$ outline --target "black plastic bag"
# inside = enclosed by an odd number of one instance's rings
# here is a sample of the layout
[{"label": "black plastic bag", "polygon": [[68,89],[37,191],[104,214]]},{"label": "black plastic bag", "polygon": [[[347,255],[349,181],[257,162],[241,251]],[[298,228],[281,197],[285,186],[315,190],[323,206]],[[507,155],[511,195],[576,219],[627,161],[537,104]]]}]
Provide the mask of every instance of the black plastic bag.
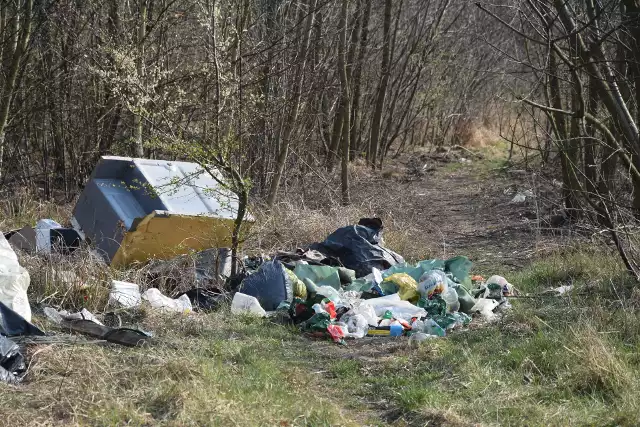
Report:
[{"label": "black plastic bag", "polygon": [[225,294],[221,294],[200,288],[193,288],[174,297],[178,298],[182,295],[186,294],[190,300],[194,310],[203,311],[212,311],[217,310],[220,306],[227,298]]},{"label": "black plastic bag", "polygon": [[0,336],[0,381],[11,384],[16,384],[22,381],[22,374],[26,371],[26,366],[23,355],[20,352],[19,346],[14,342],[8,338]]},{"label": "black plastic bag", "polygon": [[239,286],[238,291],[247,295],[254,296],[265,310],[270,311],[275,310],[282,301],[292,301],[293,297],[293,291],[291,282],[285,271],[285,267],[281,262],[276,260],[263,263],[258,270],[258,271],[246,277]]},{"label": "black plastic bag", "polygon": [[374,267],[380,270],[385,270],[398,263],[404,262],[403,257],[396,253],[382,246],[382,221],[377,218],[362,218],[358,225],[353,225],[340,228],[330,234],[324,242],[313,244],[310,249],[318,250],[324,254],[338,258],[346,268],[356,271],[356,277],[363,277],[371,273]]},{"label": "black plastic bag", "polygon": [[43,336],[46,334],[37,327],[26,320],[24,318],[1,302],[0,303],[0,333],[7,336],[30,335]]}]

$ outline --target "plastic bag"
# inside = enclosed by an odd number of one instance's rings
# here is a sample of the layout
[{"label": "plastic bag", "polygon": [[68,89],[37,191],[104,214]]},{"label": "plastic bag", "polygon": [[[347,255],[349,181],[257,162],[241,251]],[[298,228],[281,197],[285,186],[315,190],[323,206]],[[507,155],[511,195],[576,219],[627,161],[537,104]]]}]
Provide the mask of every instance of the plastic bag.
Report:
[{"label": "plastic bag", "polygon": [[471,278],[469,277],[469,273],[473,265],[470,260],[466,257],[462,256],[458,256],[452,258],[445,261],[445,271],[451,273],[455,282],[469,286],[471,284]]},{"label": "plastic bag", "polygon": [[29,335],[43,336],[45,333],[37,327],[26,320],[19,314],[0,301],[0,334],[8,336]]},{"label": "plastic bag", "polygon": [[470,294],[467,289],[464,285],[454,283],[449,287],[453,287],[456,291],[458,296],[458,300],[460,304],[459,311],[466,313],[471,313],[471,308],[475,305],[476,301]]},{"label": "plastic bag", "polygon": [[441,327],[434,319],[427,319],[424,323],[424,325],[423,332],[428,333],[428,334],[437,336],[442,337],[446,336],[446,332],[445,328]]},{"label": "plastic bag", "polygon": [[427,299],[421,298],[418,305],[424,309],[429,316],[441,315],[445,315],[447,310],[447,303],[442,299],[440,295],[436,295],[431,299]]},{"label": "plastic bag", "polygon": [[416,345],[421,342],[431,339],[439,338],[437,337],[439,336],[432,335],[422,332],[412,333],[409,339],[410,346],[411,345]]},{"label": "plastic bag", "polygon": [[417,284],[415,280],[409,275],[405,273],[396,273],[384,279],[383,284],[389,282],[395,284],[398,288],[398,293],[401,299],[415,303],[419,300],[420,295],[417,290]]},{"label": "plastic bag", "polygon": [[31,311],[28,299],[27,292],[30,282],[30,277],[28,271],[19,265],[17,256],[7,241],[2,233],[0,233],[0,301],[24,318],[27,322],[31,322]]},{"label": "plastic bag", "polygon": [[493,311],[500,303],[494,299],[480,298],[472,308],[471,311],[473,313],[479,313],[483,317],[488,320],[495,320],[496,315]]},{"label": "plastic bag", "polygon": [[401,300],[399,294],[392,294],[392,295],[371,299],[363,301],[363,304],[369,304],[374,308],[377,316],[382,316],[387,311],[392,312],[394,317],[397,318],[409,319],[415,317],[421,317],[426,316],[427,312],[423,309],[416,306],[407,301]]},{"label": "plastic bag", "polygon": [[357,338],[359,339],[364,337],[368,333],[369,325],[367,319],[361,314],[357,314],[348,318],[347,323],[348,333],[347,337]]},{"label": "plastic bag", "polygon": [[70,313],[66,310],[57,311],[53,308],[49,307],[44,307],[44,314],[51,320],[56,324],[60,324],[64,321],[77,320],[88,320],[93,322],[99,325],[104,325],[95,316],[84,307],[80,312],[74,313]]},{"label": "plastic bag", "polygon": [[433,270],[427,272],[420,277],[420,282],[417,287],[418,291],[423,298],[431,298],[435,295],[440,295],[447,291],[448,286],[446,276],[444,272],[440,270]]},{"label": "plastic bag", "polygon": [[338,229],[328,236],[324,242],[315,244],[310,247],[324,254],[336,257],[342,262],[344,266],[355,271],[357,277],[363,277],[370,273],[374,267],[384,271],[395,264],[405,262],[402,257],[390,250],[383,247],[382,236],[382,224],[380,220],[361,219],[359,224],[343,227]]},{"label": "plastic bag", "polygon": [[238,290],[244,294],[256,297],[265,310],[275,310],[282,301],[292,301],[294,296],[292,287],[294,286],[285,271],[286,269],[281,262],[276,260],[264,262],[256,272],[250,275],[243,280]]},{"label": "plastic bag", "polygon": [[288,269],[284,269],[292,285],[293,296],[305,299],[307,298],[307,288],[303,281],[298,278],[294,272]]},{"label": "plastic bag", "polygon": [[339,303],[341,302],[341,298],[340,294],[337,290],[330,286],[320,286],[322,287],[317,287],[316,292],[316,294],[328,299],[334,302],[335,303]]},{"label": "plastic bag", "polygon": [[257,315],[262,317],[266,316],[266,312],[255,297],[238,292],[236,292],[232,301],[231,308],[231,314],[240,314],[245,313]]},{"label": "plastic bag", "polygon": [[294,271],[295,275],[302,280],[306,278],[312,281],[317,287],[328,286],[332,287],[337,290],[341,288],[340,274],[338,268],[329,266],[317,266],[313,265],[297,264]]},{"label": "plastic bag", "polygon": [[114,280],[112,282],[112,288],[109,295],[109,303],[113,305],[119,305],[123,307],[130,308],[139,306],[141,303],[141,295],[138,284]]},{"label": "plastic bag", "polygon": [[442,298],[445,302],[447,307],[447,312],[456,312],[459,310],[460,306],[458,295],[456,291],[453,287],[448,287],[444,293],[442,294]]},{"label": "plastic bag", "polygon": [[359,303],[353,306],[353,308],[346,314],[353,315],[362,315],[367,321],[368,325],[375,326],[378,324],[378,317],[376,314],[374,307],[370,305],[363,302],[359,302]]},{"label": "plastic bag", "polygon": [[0,335],[0,381],[10,384],[16,384],[22,381],[26,366],[23,355],[20,352],[19,346],[11,340]]},{"label": "plastic bag", "polygon": [[504,295],[511,295],[513,287],[503,276],[494,275],[489,278],[486,282],[486,289],[484,294],[484,298],[488,298],[500,300]]},{"label": "plastic bag", "polygon": [[191,302],[187,295],[183,295],[177,299],[173,299],[164,295],[156,288],[148,288],[141,297],[146,300],[155,308],[170,311],[188,313],[192,311],[192,307]]},{"label": "plastic bag", "polygon": [[340,325],[336,324],[329,324],[326,329],[328,334],[330,335],[334,342],[341,344],[345,344],[344,342],[345,332],[344,328]]}]

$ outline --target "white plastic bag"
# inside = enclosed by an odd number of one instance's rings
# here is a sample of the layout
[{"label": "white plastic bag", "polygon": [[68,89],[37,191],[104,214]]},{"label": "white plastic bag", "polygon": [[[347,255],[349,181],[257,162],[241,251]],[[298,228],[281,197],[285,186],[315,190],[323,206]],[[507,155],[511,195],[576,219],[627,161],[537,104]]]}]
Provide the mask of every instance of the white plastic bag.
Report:
[{"label": "white plastic bag", "polygon": [[448,287],[442,295],[443,300],[446,302],[448,312],[455,312],[460,310],[460,304],[458,299],[458,295],[456,291],[453,287]]},{"label": "white plastic bag", "polygon": [[479,313],[483,317],[488,320],[494,320],[497,316],[493,311],[499,304],[499,302],[493,299],[479,298],[476,303],[471,309],[471,313]]},{"label": "white plastic bag", "polygon": [[430,298],[434,294],[444,294],[448,289],[446,274],[440,270],[431,270],[426,272],[420,277],[417,289],[423,298]]},{"label": "white plastic bag", "polygon": [[109,303],[113,305],[119,305],[126,308],[138,307],[141,303],[141,294],[138,285],[134,283],[112,280],[112,288],[109,295]]},{"label": "white plastic bag", "polygon": [[423,309],[416,306],[407,301],[401,300],[399,294],[394,294],[382,297],[370,299],[363,301],[363,304],[368,304],[374,308],[376,316],[382,316],[387,311],[391,311],[395,318],[410,319],[413,317],[423,317],[427,315],[427,312]]},{"label": "white plastic bag", "polygon": [[266,312],[261,306],[259,302],[255,297],[251,296],[238,292],[234,296],[231,306],[231,314],[238,314],[247,313],[257,315],[262,317],[266,316]]},{"label": "white plastic bag", "polygon": [[369,325],[367,320],[362,314],[356,314],[356,315],[349,317],[347,321],[348,334],[346,336],[360,339],[364,337],[368,333]]},{"label": "white plastic bag", "polygon": [[30,323],[31,319],[31,311],[28,299],[27,292],[30,282],[30,277],[28,271],[19,265],[17,256],[5,238],[0,232],[0,301],[17,313]]},{"label": "white plastic bag", "polygon": [[156,288],[148,288],[141,297],[148,301],[152,307],[169,311],[188,313],[192,311],[192,305],[187,295],[185,294],[181,296],[177,299],[173,299],[164,295]]}]

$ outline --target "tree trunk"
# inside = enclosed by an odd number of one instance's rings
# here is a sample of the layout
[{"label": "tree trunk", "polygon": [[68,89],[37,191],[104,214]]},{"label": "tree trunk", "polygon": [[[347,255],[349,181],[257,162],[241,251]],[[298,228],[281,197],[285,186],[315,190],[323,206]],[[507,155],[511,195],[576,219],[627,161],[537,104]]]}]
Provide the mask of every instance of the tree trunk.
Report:
[{"label": "tree trunk", "polygon": [[344,108],[342,111],[343,116],[342,135],[342,149],[341,176],[342,204],[346,205],[350,204],[349,186],[348,172],[350,139],[350,112],[348,71],[346,62],[347,28],[347,15],[349,0],[343,0],[339,26],[341,28],[338,58],[338,63],[342,96]]},{"label": "tree trunk", "polygon": [[354,149],[360,150],[361,146],[360,141],[362,136],[358,133],[360,128],[360,113],[361,87],[361,78],[365,55],[367,49],[369,20],[371,12],[371,0],[360,0],[365,2],[365,7],[362,19],[360,41],[358,56],[355,66],[352,82],[352,96],[351,127],[350,142]]},{"label": "tree trunk", "polygon": [[[595,127],[591,124],[587,124],[586,129],[587,134],[584,139],[584,161],[585,183],[585,188],[587,192],[587,197],[591,197],[597,194],[598,172],[596,161],[597,133]],[[598,109],[598,97],[596,88],[592,77],[590,77],[588,91],[589,95],[588,99],[587,110],[590,115],[596,117]]]},{"label": "tree trunk", "polygon": [[289,115],[281,141],[281,145],[277,160],[276,171],[272,180],[267,202],[267,206],[271,209],[275,202],[284,170],[290,143],[290,139],[297,122],[301,101],[301,94],[305,67],[309,49],[311,30],[312,30],[317,0],[309,0],[307,11],[308,15],[306,20],[303,37],[297,57],[298,61],[298,65],[294,79],[293,95],[291,111]]},{"label": "tree trunk", "polygon": [[377,93],[377,97],[374,109],[374,113],[371,126],[371,132],[369,148],[367,159],[374,169],[377,164],[377,158],[379,147],[380,131],[381,127],[382,115],[386,94],[389,77],[390,59],[390,34],[391,20],[392,0],[385,0],[384,19],[383,29],[384,37],[382,55],[382,64],[381,71],[382,73]]}]

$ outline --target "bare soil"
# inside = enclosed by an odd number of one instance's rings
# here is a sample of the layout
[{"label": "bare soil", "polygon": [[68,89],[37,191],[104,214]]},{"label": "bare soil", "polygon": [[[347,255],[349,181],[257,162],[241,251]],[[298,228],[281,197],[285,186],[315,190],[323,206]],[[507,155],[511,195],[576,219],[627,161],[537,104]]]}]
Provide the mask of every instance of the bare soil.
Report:
[{"label": "bare soil", "polygon": [[[531,171],[517,170],[513,173],[498,166],[498,162],[471,156],[464,151],[441,154],[407,154],[396,160],[381,173],[360,173],[352,191],[360,204],[372,203],[374,212],[384,218],[390,228],[410,227],[414,245],[425,247],[432,256],[445,258],[457,255],[467,255],[481,271],[494,268],[503,270],[520,269],[535,257],[574,243],[577,236],[574,231],[562,227],[550,228],[545,222],[557,201],[542,197],[550,193],[539,183],[540,179]],[[523,203],[510,203],[517,191],[534,190],[538,197],[528,199]],[[379,198],[384,193],[385,201]]]}]

